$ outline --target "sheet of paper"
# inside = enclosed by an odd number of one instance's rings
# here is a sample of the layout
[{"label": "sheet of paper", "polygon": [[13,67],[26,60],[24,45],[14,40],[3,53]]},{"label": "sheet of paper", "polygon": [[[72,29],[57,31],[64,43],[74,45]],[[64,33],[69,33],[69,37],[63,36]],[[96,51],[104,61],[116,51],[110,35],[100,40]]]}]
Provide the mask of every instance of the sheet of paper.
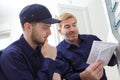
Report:
[{"label": "sheet of paper", "polygon": [[87,63],[90,64],[95,62],[100,59],[104,61],[105,61],[105,65],[107,65],[113,54],[118,44],[116,43],[105,42],[99,41],[93,41],[93,44],[88,58]]}]

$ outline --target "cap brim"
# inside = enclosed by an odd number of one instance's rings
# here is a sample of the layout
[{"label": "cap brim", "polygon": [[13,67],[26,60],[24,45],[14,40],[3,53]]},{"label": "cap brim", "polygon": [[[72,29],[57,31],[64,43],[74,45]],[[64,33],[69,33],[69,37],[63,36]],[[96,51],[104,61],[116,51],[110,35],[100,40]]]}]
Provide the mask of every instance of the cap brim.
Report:
[{"label": "cap brim", "polygon": [[60,23],[61,21],[61,20],[50,18],[48,19],[41,20],[39,21],[47,24],[49,24]]}]

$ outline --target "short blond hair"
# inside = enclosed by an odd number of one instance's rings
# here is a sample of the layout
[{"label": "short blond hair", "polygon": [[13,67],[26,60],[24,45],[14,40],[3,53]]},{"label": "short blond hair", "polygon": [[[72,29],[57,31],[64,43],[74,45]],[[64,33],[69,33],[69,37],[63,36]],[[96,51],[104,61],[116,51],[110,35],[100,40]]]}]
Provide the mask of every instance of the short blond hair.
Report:
[{"label": "short blond hair", "polygon": [[[73,14],[69,13],[62,13],[59,17],[60,20],[63,21],[61,20],[66,20],[70,18],[76,19],[75,20],[77,24],[77,19],[76,18]],[[61,29],[62,25],[59,23],[58,24],[58,25]]]}]

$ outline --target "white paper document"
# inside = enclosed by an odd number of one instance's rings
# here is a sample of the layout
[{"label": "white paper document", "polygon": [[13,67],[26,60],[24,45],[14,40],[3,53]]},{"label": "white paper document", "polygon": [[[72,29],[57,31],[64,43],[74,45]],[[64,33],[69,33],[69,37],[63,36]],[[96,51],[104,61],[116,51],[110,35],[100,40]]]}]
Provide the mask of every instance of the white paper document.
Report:
[{"label": "white paper document", "polygon": [[116,43],[105,42],[99,41],[93,41],[92,47],[88,58],[87,63],[90,64],[95,62],[99,60],[100,59],[104,61],[105,63],[105,65],[107,65],[111,58],[118,44]]}]

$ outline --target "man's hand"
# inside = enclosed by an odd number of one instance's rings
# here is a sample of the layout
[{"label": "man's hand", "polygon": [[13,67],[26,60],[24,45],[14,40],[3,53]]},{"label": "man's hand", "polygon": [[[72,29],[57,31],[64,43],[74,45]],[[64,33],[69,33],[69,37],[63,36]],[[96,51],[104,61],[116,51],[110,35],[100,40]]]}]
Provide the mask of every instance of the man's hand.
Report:
[{"label": "man's hand", "polygon": [[81,79],[84,80],[100,80],[103,74],[103,70],[104,62],[100,60],[88,66],[85,70],[86,71],[84,71],[81,73],[80,74]]},{"label": "man's hand", "polygon": [[56,73],[53,74],[53,79],[51,80],[61,80],[61,78],[60,74]]},{"label": "man's hand", "polygon": [[43,44],[41,49],[42,55],[46,58],[50,58],[54,60],[55,60],[57,54],[57,50],[56,47],[52,46],[49,44],[48,43],[47,39],[44,44]]}]

